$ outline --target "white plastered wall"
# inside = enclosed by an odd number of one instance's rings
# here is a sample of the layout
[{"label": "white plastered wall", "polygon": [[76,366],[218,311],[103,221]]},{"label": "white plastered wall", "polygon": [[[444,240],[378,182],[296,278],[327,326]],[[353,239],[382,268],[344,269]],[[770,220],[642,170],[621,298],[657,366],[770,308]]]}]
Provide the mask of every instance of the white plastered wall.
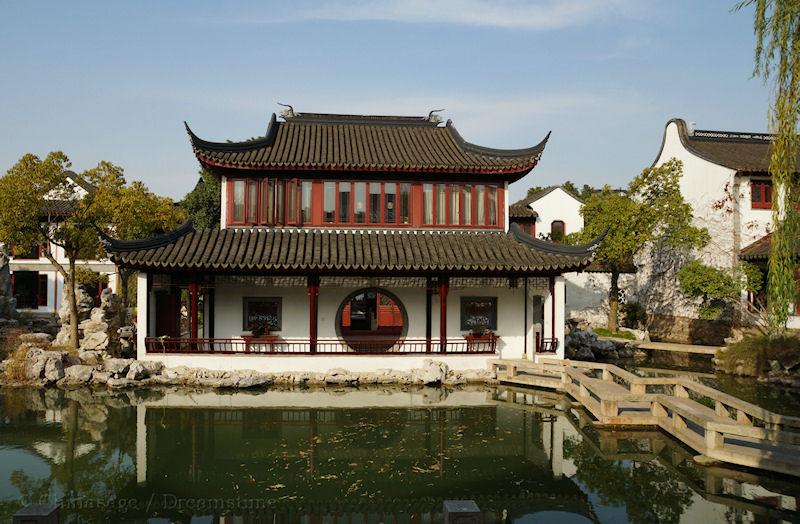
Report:
[{"label": "white plastered wall", "polygon": [[[605,327],[608,319],[608,297],[611,277],[610,273],[588,272],[565,274],[566,296],[566,318],[583,320],[594,326]],[[626,301],[637,301],[636,286],[636,274],[622,274],[619,278],[619,287],[624,293]]]},{"label": "white plastered wall", "polygon": [[227,202],[228,202],[227,193],[227,177],[222,175],[221,180],[221,195],[220,218],[220,228],[225,229],[227,226],[227,211],[228,207]]},{"label": "white plastered wall", "polygon": [[[692,207],[695,226],[707,228],[711,239],[709,244],[696,252],[695,256],[707,264],[723,268],[732,268],[736,259],[734,252],[734,224],[736,197],[734,193],[735,171],[700,158],[686,149],[680,139],[678,127],[675,122],[670,122],[665,129],[663,148],[654,165],[660,165],[674,158],[683,162],[683,171],[679,186],[683,197]],[[679,268],[667,269],[672,260],[666,255],[652,258],[646,256],[638,260],[637,287],[644,297],[659,297],[653,301],[660,303],[659,314],[693,317],[697,315],[696,309],[682,295],[675,284],[674,275],[667,277]],[[656,273],[667,275],[657,279],[651,277]],[[654,260],[663,264],[654,268]]]},{"label": "white plastered wall", "polygon": [[[426,358],[444,361],[453,369],[483,369],[490,358],[533,358],[536,331],[540,329],[532,317],[533,303],[532,294],[547,294],[539,279],[530,279],[527,319],[527,353],[524,349],[524,290],[522,278],[518,281],[517,288],[501,287],[451,287],[447,300],[447,339],[458,339],[468,333],[460,329],[460,304],[462,296],[496,296],[498,304],[497,334],[500,338],[497,355],[439,355],[435,354],[359,356],[347,355],[322,355],[315,357],[304,355],[281,356],[273,355],[159,355],[145,353],[144,338],[154,329],[154,320],[148,312],[147,276],[141,272],[137,278],[137,343],[139,359],[161,360],[168,366],[182,365],[215,369],[252,369],[275,372],[286,371],[325,371],[338,367],[354,371],[373,371],[382,367],[401,370],[421,367]],[[309,309],[307,288],[300,286],[255,285],[246,279],[226,278],[218,278],[215,290],[214,336],[218,338],[237,338],[247,333],[243,328],[243,297],[281,297],[282,309],[281,330],[274,334],[284,339],[309,339]],[[339,306],[347,295],[365,286],[327,286],[322,284],[318,299],[318,339],[336,340],[335,319]],[[425,287],[384,287],[403,303],[408,315],[407,339],[425,339]],[[435,341],[439,338],[439,296],[433,295],[432,300],[431,338]],[[556,319],[556,336],[563,342],[564,311],[559,307]],[[556,284],[557,299],[563,305],[564,289],[563,277],[558,277]]]},{"label": "white plastered wall", "polygon": [[565,233],[568,234],[582,230],[584,223],[580,211],[582,202],[559,186],[552,191],[532,203],[530,207],[538,214],[536,221],[536,235],[550,235],[552,222],[556,220],[562,220],[565,224]]}]

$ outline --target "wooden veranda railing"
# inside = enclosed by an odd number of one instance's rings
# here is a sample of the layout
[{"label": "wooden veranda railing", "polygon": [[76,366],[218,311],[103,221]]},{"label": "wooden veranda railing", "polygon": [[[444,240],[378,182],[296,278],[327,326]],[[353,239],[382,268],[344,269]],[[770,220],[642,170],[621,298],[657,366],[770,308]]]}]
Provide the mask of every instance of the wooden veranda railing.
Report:
[{"label": "wooden veranda railing", "polygon": [[308,339],[285,339],[274,337],[261,339],[239,338],[193,338],[149,337],[145,339],[146,352],[156,354],[244,354],[273,355],[334,354],[338,355],[415,354],[492,354],[496,353],[498,337],[493,336],[485,339],[449,339],[443,344],[438,340],[416,339],[383,340],[377,339],[357,339],[353,340],[319,339],[313,343]]}]

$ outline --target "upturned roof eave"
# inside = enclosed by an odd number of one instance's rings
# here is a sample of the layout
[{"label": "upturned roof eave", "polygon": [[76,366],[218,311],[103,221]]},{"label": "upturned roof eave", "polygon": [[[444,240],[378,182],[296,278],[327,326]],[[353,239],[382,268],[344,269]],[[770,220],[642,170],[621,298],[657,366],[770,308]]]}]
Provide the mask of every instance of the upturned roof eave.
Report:
[{"label": "upturned roof eave", "polygon": [[[188,123],[184,122],[195,156],[204,167],[254,171],[317,171],[322,172],[348,170],[363,172],[409,172],[455,174],[469,173],[499,175],[512,182],[521,178],[536,166],[550,137],[550,132],[537,145],[520,149],[501,149],[482,146],[467,142],[448,119],[444,127],[417,116],[411,124],[403,123],[403,127],[433,127],[447,133],[453,146],[461,150],[462,154],[485,159],[478,161],[456,162],[440,165],[394,164],[379,160],[368,164],[360,162],[352,163],[337,161],[302,162],[292,159],[282,162],[226,162],[214,157],[226,153],[248,153],[275,145],[279,127],[285,125],[326,124],[326,119],[302,121],[299,117],[281,123],[273,113],[264,137],[238,142],[214,142],[202,139],[193,132]],[[341,125],[369,125],[374,126],[397,125],[398,119],[412,119],[415,117],[374,117],[352,116],[353,121],[346,120],[347,115],[326,115],[343,118]]]}]

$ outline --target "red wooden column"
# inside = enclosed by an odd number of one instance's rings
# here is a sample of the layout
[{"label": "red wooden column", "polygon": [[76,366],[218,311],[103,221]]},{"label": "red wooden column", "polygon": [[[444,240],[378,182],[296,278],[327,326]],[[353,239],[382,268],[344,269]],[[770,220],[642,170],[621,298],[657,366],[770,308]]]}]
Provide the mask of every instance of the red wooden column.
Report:
[{"label": "red wooden column", "polygon": [[524,336],[523,337],[523,358],[527,358],[528,340],[527,333],[528,335],[528,278],[524,276],[524,296],[523,329]]},{"label": "red wooden column", "polygon": [[550,340],[555,339],[556,319],[556,310],[555,287],[555,277],[550,275],[549,280],[549,290],[551,302],[551,323]]},{"label": "red wooden column", "polygon": [[430,353],[432,344],[432,309],[433,281],[429,276],[426,280],[426,313],[425,311],[426,319],[425,331],[426,341],[426,353]]},{"label": "red wooden column", "polygon": [[311,353],[316,353],[317,347],[318,309],[319,284],[320,280],[318,276],[314,275],[307,276],[307,282],[309,298],[309,328],[310,350]]},{"label": "red wooden column", "polygon": [[449,291],[449,277],[444,277],[440,276],[438,279],[438,289],[440,304],[440,352],[446,352],[447,333],[447,329],[446,325],[447,321],[447,295]]}]

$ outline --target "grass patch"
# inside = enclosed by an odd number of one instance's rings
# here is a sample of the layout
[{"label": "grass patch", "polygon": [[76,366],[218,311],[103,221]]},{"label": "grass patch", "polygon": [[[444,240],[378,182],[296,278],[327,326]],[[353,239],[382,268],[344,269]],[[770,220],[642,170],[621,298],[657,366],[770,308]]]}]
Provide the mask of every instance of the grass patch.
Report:
[{"label": "grass patch", "polygon": [[19,337],[27,331],[20,329],[6,332],[0,341],[0,350],[6,363],[5,370],[5,376],[7,380],[15,382],[22,382],[26,380],[27,376],[27,355],[29,347],[21,344]]},{"label": "grass patch", "polygon": [[630,340],[637,340],[634,334],[630,332],[626,331],[622,331],[612,332],[605,328],[593,328],[593,331],[599,336],[618,338]]},{"label": "grass patch", "polygon": [[793,335],[787,335],[782,337],[772,338],[762,335],[749,335],[740,341],[727,347],[724,352],[718,352],[717,357],[718,361],[717,366],[723,372],[740,375],[755,376],[764,375],[770,368],[769,361],[777,361],[782,364],[800,357],[800,337]]}]

